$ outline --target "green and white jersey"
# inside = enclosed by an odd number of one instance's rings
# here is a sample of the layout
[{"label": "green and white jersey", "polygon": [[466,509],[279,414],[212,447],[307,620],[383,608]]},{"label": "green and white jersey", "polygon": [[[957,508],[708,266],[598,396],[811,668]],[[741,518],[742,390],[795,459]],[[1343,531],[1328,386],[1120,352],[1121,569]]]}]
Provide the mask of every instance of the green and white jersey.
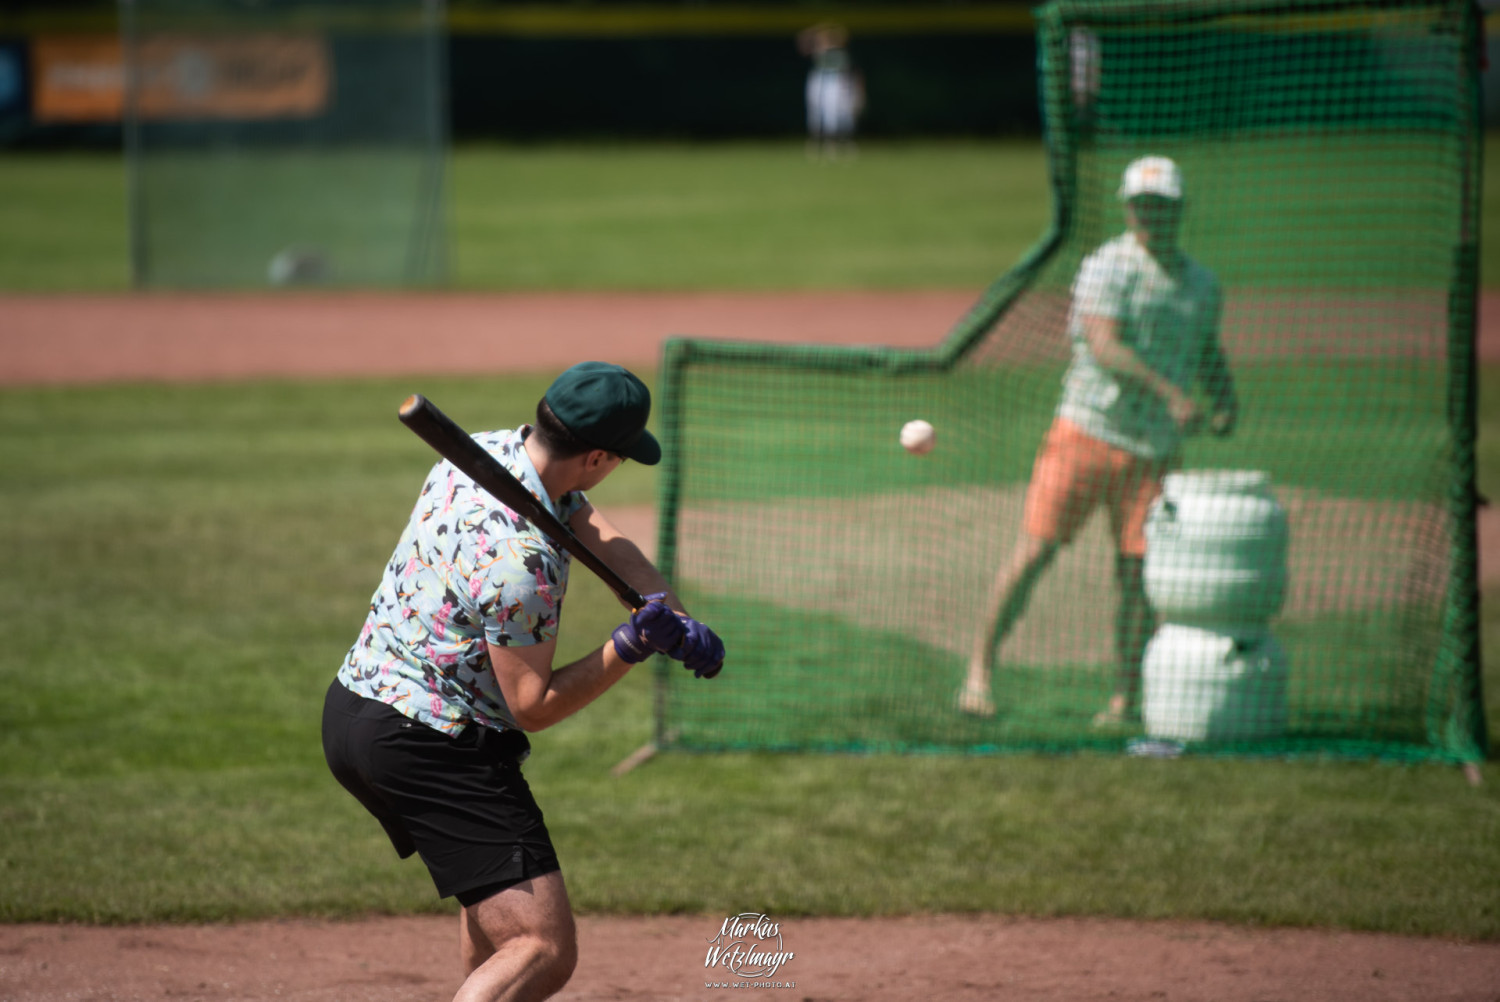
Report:
[{"label": "green and white jersey", "polygon": [[1204,356],[1215,350],[1222,297],[1219,284],[1212,272],[1183,255],[1180,273],[1171,275],[1128,232],[1102,245],[1082,263],[1073,285],[1068,327],[1073,360],[1065,375],[1058,415],[1078,425],[1085,433],[1147,459],[1166,459],[1178,449],[1182,437],[1164,401],[1144,386],[1106,370],[1095,361],[1084,334],[1083,317],[1092,315],[1117,320],[1120,340],[1146,364],[1184,391],[1190,391],[1199,377]]}]

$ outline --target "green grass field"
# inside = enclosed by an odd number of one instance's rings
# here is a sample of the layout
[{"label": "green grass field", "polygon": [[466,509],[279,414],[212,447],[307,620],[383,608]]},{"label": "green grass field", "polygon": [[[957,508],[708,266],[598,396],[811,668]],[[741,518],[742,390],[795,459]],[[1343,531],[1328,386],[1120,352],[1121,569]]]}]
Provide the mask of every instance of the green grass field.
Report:
[{"label": "green grass field", "polygon": [[[450,252],[452,285],[473,290],[638,289],[979,288],[1010,266],[1044,231],[1051,216],[1043,150],[1037,143],[948,143],[883,145],[853,163],[811,163],[794,143],[616,146],[471,147],[456,151],[450,167]],[[0,291],[112,291],[130,286],[125,176],[118,156],[13,155],[0,157],[0,232],[10,236],[0,248]],[[211,223],[213,202],[202,196],[164,211],[165,226],[191,234],[191,209],[199,204]],[[278,243],[264,233],[265,220],[249,218],[245,225],[264,257]],[[182,183],[153,175],[154,183],[177,192]]]},{"label": "green grass field", "polygon": [[[430,456],[391,416],[408,387],[393,381],[6,390],[0,393],[0,619],[6,626],[0,685],[0,920],[141,921],[445,911],[419,863],[398,864],[378,829],[326,774],[317,737],[320,696],[350,642]],[[583,714],[539,735],[528,771],[563,855],[575,904],[587,911],[869,915],[937,911],[1178,917],[1500,939],[1500,778],[1471,789],[1456,768],[1352,761],[1144,760],[1097,754],[982,756],[668,754],[618,780],[608,769],[651,737],[651,678],[638,671]],[[808,165],[797,148],[463,150],[454,162],[454,236],[459,283],[468,288],[698,287],[964,286],[989,281],[1042,232],[1047,218],[1040,149],[981,143],[871,149],[853,165]],[[124,222],[117,160],[10,156],[0,167],[0,289],[92,292],[124,288]],[[716,176],[745,184],[779,171],[840,192],[785,208],[747,203],[710,242],[693,211],[670,208],[674,191],[711,200]],[[463,424],[504,424],[525,419],[549,375],[430,381],[426,389]],[[602,585],[577,573],[560,657],[581,654],[620,619]],[[1500,498],[1500,368],[1482,372],[1481,492]],[[632,465],[592,495],[602,507],[655,500],[653,472]],[[1500,726],[1500,603],[1484,607],[1490,730]],[[654,213],[601,189],[602,179],[628,176],[656,191]],[[1026,224],[973,221],[973,199],[1005,195]],[[741,251],[732,283],[707,249],[731,238]],[[618,248],[635,241],[643,260],[622,263],[590,246],[594,236]],[[617,232],[589,221],[616,204]],[[537,213],[517,223],[506,203]]]},{"label": "green grass field", "polygon": [[[1045,232],[1051,212],[1044,151],[1038,142],[972,142],[870,144],[856,162],[809,163],[796,143],[733,143],[709,145],[466,147],[451,157],[449,211],[452,285],[473,290],[641,289],[979,288],[1011,266]],[[0,165],[0,291],[118,291],[130,285],[125,176],[118,156],[6,154]],[[1276,261],[1276,247],[1323,239],[1325,267],[1337,277],[1349,247],[1318,233],[1324,220],[1331,235],[1357,211],[1373,240],[1401,241],[1422,204],[1322,199],[1315,188],[1272,188],[1237,210],[1213,196],[1225,184],[1240,183],[1261,161],[1211,149],[1173,151],[1200,172],[1203,199],[1187,234],[1208,248],[1236,233],[1263,251],[1242,264],[1229,254],[1230,279],[1250,282],[1287,281],[1287,276],[1255,272],[1253,262]],[[1482,282],[1500,288],[1500,254],[1489,250],[1500,237],[1500,167],[1484,176]],[[1362,176],[1367,197],[1381,191],[1380,160],[1353,146],[1329,161],[1328,182],[1346,190]],[[1261,221],[1277,212],[1303,221],[1294,232],[1265,228]],[[190,233],[191,214],[180,205],[167,214],[170,222]],[[1500,136],[1486,141],[1486,162],[1500,163]]]}]

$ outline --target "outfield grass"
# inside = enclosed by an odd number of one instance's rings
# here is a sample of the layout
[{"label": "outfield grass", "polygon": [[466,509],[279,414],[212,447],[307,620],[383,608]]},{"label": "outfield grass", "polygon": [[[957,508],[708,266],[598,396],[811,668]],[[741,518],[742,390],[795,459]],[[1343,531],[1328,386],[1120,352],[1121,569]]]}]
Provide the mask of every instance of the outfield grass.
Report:
[{"label": "outfield grass", "polygon": [[[810,162],[797,143],[614,146],[460,147],[451,158],[449,207],[452,285],[469,290],[634,289],[979,288],[1012,266],[1045,231],[1051,214],[1044,150],[1037,141],[870,143],[854,162]],[[4,155],[0,164],[0,291],[116,291],[129,287],[124,164],[118,155]],[[1359,203],[1321,198],[1304,186],[1287,192],[1273,186],[1251,205],[1232,206],[1211,196],[1222,184],[1242,184],[1258,162],[1211,150],[1180,152],[1198,168],[1205,195],[1194,238],[1211,251],[1237,234],[1263,250],[1251,261],[1240,261],[1230,248],[1218,264],[1237,280],[1282,283],[1296,278],[1264,271],[1291,240],[1301,249],[1328,244],[1318,260],[1337,277],[1349,245],[1336,239],[1350,211],[1362,212],[1370,225],[1369,239],[1399,242],[1412,224],[1410,200]],[[1486,141],[1482,282],[1500,288],[1500,136]],[[1350,150],[1329,180],[1336,187],[1381,165],[1379,159]],[[1262,227],[1270,218],[1301,220],[1295,229]],[[1381,191],[1379,177],[1366,177],[1363,191]],[[1351,272],[1341,279],[1356,283],[1369,277]],[[179,210],[175,224],[191,227]]]},{"label": "outfield grass", "polygon": [[100,154],[64,154],[26,155],[10,153],[0,157],[0,264],[0,290],[19,292],[107,292],[127,288],[130,280],[125,168],[121,156]]},{"label": "outfield grass", "polygon": [[[449,224],[452,286],[491,291],[654,289],[979,288],[1012,265],[1045,230],[1051,212],[1042,147],[1034,141],[871,144],[857,162],[809,162],[797,142],[698,145],[463,147],[451,156]],[[8,155],[0,164],[0,291],[121,291],[129,286],[125,176],[121,157],[103,155]],[[191,234],[191,209],[176,192],[165,222]],[[247,245],[278,247],[261,219],[247,220]]]},{"label": "outfield grass", "polygon": [[[417,863],[398,864],[377,828],[326,774],[317,737],[320,697],[348,645],[431,456],[392,417],[406,384],[374,382],[0,391],[0,621],[7,625],[0,675],[0,920],[141,921],[445,911]],[[580,716],[538,736],[529,773],[562,851],[574,900],[582,910],[871,914],[948,911],[1183,917],[1500,939],[1500,778],[1470,789],[1455,768],[1326,761],[1154,761],[1105,756],[666,755],[618,780],[607,769],[651,737],[651,679],[638,671]],[[729,288],[978,286],[1004,269],[1043,231],[1048,214],[1039,146],[998,144],[872,147],[855,164],[809,164],[791,145],[672,149],[461,150],[453,162],[455,277],[464,288]],[[126,287],[123,180],[118,158],[5,156],[0,168],[0,290],[97,292]],[[513,423],[527,416],[546,377],[430,381],[425,388],[463,425]],[[620,618],[602,585],[578,573],[559,656],[577,657]],[[1483,371],[1480,490],[1500,498],[1500,369]],[[593,495],[602,507],[655,500],[654,473],[632,463]],[[1486,684],[1492,733],[1500,722],[1500,602],[1485,603]],[[796,181],[804,190],[780,206],[765,199]],[[1486,275],[1500,280],[1500,255],[1486,253]]]}]

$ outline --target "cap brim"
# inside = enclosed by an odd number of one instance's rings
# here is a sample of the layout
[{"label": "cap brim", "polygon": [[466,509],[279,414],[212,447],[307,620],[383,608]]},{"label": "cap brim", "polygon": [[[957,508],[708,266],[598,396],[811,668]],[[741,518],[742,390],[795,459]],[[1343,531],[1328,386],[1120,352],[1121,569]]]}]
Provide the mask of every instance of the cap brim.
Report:
[{"label": "cap brim", "polygon": [[1128,201],[1143,197],[1155,197],[1175,201],[1181,201],[1183,195],[1179,192],[1175,194],[1169,192],[1146,189],[1128,191],[1122,188],[1117,194],[1121,201]]},{"label": "cap brim", "polygon": [[627,459],[646,465],[657,465],[660,461],[662,454],[661,446],[656,438],[648,431],[643,431],[639,440],[627,450],[622,453]]}]

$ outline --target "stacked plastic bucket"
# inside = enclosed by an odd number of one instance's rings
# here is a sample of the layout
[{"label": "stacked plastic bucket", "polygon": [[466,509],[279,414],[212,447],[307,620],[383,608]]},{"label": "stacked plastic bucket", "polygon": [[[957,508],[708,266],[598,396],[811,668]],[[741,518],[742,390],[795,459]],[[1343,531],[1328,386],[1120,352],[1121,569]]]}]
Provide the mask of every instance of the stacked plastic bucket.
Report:
[{"label": "stacked plastic bucket", "polygon": [[1287,656],[1267,625],[1281,609],[1286,594],[1287,514],[1272,492],[1269,475],[1259,471],[1206,471],[1170,473],[1148,517],[1144,584],[1160,625],[1145,650],[1142,679],[1142,717],[1148,737],[1179,742],[1222,742],[1253,741],[1283,734],[1287,716]]}]

